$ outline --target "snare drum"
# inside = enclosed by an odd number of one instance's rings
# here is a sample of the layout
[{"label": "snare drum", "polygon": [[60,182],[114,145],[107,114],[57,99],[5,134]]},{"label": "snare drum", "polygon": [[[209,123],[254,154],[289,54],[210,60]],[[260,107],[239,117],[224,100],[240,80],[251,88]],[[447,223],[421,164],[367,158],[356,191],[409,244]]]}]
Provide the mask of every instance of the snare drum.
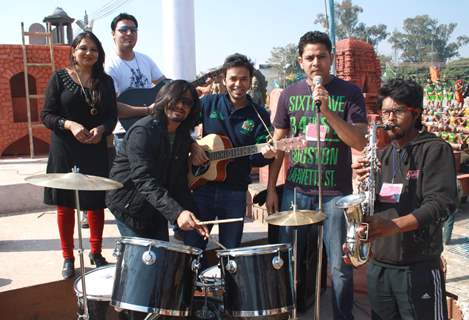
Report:
[{"label": "snare drum", "polygon": [[[116,267],[115,265],[108,265],[89,271],[84,274],[88,305],[89,320],[101,320],[105,319],[111,297]],[[74,281],[74,290],[77,297],[80,314],[83,314],[84,310],[83,300],[82,277],[80,276]]]},{"label": "snare drum", "polygon": [[217,251],[217,255],[220,259],[222,276],[224,283],[224,308],[226,313],[233,317],[251,317],[272,316],[290,312],[294,309],[294,292],[292,268],[292,250],[290,244],[273,244]]},{"label": "snare drum", "polygon": [[155,240],[133,237],[125,237],[116,242],[115,255],[117,256],[116,273],[112,294],[111,305],[124,309],[148,313],[154,313],[165,316],[175,316],[184,317],[189,315],[195,281],[195,273],[202,250],[193,247]]}]

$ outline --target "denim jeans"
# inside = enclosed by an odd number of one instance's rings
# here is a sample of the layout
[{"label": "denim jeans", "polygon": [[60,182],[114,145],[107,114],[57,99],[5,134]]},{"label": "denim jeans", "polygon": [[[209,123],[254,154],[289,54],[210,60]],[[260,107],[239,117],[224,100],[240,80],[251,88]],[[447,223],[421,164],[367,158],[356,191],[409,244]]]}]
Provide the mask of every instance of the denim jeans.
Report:
[{"label": "denim jeans", "polygon": [[114,135],[113,143],[115,148],[115,152],[116,156],[118,153],[123,153],[123,142],[125,135],[125,133],[120,133],[118,134],[114,134]]},{"label": "denim jeans", "polygon": [[[198,219],[202,221],[206,220],[236,218],[244,218],[246,209],[246,191],[231,190],[216,184],[207,184],[195,190],[193,196],[198,210],[196,215]],[[244,221],[231,223],[219,224],[219,240],[226,248],[235,248],[240,245],[243,231]],[[197,247],[205,250],[208,240],[204,240],[196,231],[189,231],[184,233],[184,244]],[[209,226],[210,231],[213,226]]]},{"label": "denim jeans", "polygon": [[[335,202],[343,196],[323,196],[323,211],[327,217],[323,225],[324,244],[328,259],[328,263],[332,278],[332,292],[333,320],[348,320],[353,319],[352,308],[353,310],[353,268],[343,262],[342,244],[346,241],[346,223],[343,210],[335,206]],[[303,194],[296,192],[296,201],[297,209],[318,210],[318,196],[312,196]],[[294,199],[294,193],[293,189],[285,188],[283,194],[281,204],[281,211],[291,210],[291,204]]]}]

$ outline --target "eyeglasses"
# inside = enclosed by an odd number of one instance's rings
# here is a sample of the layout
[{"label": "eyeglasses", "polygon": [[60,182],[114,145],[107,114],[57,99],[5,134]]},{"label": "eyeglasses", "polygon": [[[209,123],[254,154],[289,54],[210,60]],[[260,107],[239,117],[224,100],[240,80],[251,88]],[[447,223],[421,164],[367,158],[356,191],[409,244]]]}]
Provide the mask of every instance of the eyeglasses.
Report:
[{"label": "eyeglasses", "polygon": [[392,112],[396,117],[403,117],[406,112],[410,110],[409,108],[405,107],[400,107],[402,108],[398,108],[386,110],[381,110],[381,114],[383,118],[389,118]]},{"label": "eyeglasses", "polygon": [[133,26],[123,26],[116,30],[123,34],[128,33],[129,30],[133,35],[133,33],[137,33],[138,29],[137,27]]}]

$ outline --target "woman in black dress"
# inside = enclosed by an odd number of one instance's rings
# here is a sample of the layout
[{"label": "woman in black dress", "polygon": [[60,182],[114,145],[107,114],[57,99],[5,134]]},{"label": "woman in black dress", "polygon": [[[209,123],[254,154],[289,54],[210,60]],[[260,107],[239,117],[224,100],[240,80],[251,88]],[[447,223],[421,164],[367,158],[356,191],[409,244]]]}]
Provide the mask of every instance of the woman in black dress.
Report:
[{"label": "woman in black dress", "polygon": [[[117,120],[116,98],[112,78],[105,74],[103,67],[105,55],[101,43],[93,33],[87,31],[78,35],[72,42],[71,65],[54,73],[49,82],[46,94],[45,104],[41,114],[42,122],[52,131],[50,149],[47,168],[47,173],[70,173],[74,165],[78,167],[80,173],[104,177],[108,176],[108,158],[106,144],[106,136],[111,134]],[[73,236],[75,220],[74,215],[75,202],[73,191],[59,189],[45,188],[44,199],[45,204],[57,205],[57,218],[64,262],[62,273],[63,278],[71,278],[74,274]],[[90,261],[98,267],[108,263],[101,254],[102,235],[104,224],[105,195],[103,191],[81,191],[79,195],[81,208],[86,210],[90,228]]]}]

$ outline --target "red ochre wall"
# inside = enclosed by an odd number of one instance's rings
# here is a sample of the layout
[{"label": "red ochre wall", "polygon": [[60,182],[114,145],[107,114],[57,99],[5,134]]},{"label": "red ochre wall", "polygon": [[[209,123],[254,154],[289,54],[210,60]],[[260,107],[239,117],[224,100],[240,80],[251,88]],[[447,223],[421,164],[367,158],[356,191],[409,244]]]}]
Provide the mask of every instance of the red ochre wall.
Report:
[{"label": "red ochre wall", "polygon": [[[24,71],[22,49],[21,45],[16,45],[2,44],[0,47],[0,157],[5,155],[5,150],[10,155],[29,155],[28,131],[27,122],[15,122],[14,118],[13,101],[10,83],[11,78]],[[29,76],[34,78],[36,87],[35,93],[30,87],[30,94],[44,95],[48,81],[51,75],[51,67],[29,67]],[[50,61],[49,47],[45,45],[27,45],[27,54],[29,63],[46,63]],[[44,127],[33,127],[33,133],[35,144],[36,154],[45,153],[50,142],[50,131]],[[70,58],[70,47],[63,45],[56,45],[54,48],[54,56],[56,69],[60,69],[69,64]],[[39,115],[43,107],[44,99],[37,99],[37,120],[33,124],[41,124]],[[17,115],[22,114],[24,110],[17,111]],[[24,81],[20,84],[24,87]],[[34,104],[33,99],[31,99],[33,106]]]},{"label": "red ochre wall", "polygon": [[339,78],[352,82],[361,88],[364,95],[368,114],[376,113],[376,108],[377,92],[381,85],[381,69],[379,60],[372,45],[364,41],[351,38],[336,42],[336,73]]}]

